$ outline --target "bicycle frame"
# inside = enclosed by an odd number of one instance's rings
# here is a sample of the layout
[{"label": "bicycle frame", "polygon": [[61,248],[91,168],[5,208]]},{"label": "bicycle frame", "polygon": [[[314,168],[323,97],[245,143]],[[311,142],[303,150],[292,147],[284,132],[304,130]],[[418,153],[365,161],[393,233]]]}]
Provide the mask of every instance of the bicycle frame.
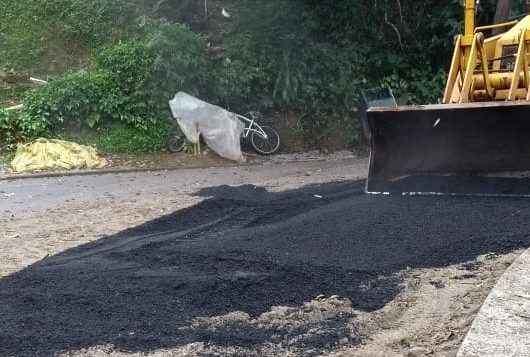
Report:
[{"label": "bicycle frame", "polygon": [[268,139],[268,136],[264,131],[259,124],[256,123],[256,119],[254,117],[250,119],[242,115],[236,114],[235,114],[238,119],[239,119],[245,123],[245,128],[243,134],[243,138],[248,138],[250,132],[254,132],[258,134],[264,138],[264,139]]}]

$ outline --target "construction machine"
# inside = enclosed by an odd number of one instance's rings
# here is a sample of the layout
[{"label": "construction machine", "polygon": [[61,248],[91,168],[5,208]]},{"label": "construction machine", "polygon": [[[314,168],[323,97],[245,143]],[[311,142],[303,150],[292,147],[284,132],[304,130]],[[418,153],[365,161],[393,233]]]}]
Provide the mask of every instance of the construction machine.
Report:
[{"label": "construction machine", "polygon": [[[370,107],[366,112],[364,126],[367,130],[370,143],[369,175],[366,186],[367,193],[404,194],[443,194],[530,195],[530,180],[522,181],[530,167],[530,14],[514,21],[479,27],[475,27],[476,0],[465,0],[464,12],[465,26],[464,34],[457,36],[442,103],[431,105]],[[487,37],[485,33],[492,32],[496,33]]]}]

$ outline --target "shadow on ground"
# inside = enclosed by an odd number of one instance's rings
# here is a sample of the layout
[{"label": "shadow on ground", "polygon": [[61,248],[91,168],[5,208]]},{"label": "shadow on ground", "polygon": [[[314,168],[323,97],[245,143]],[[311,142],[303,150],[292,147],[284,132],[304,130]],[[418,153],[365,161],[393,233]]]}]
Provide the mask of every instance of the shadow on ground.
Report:
[{"label": "shadow on ground", "polygon": [[[502,253],[530,245],[530,207],[527,199],[450,197],[388,197],[363,195],[361,182],[343,182],[311,186],[280,193],[272,193],[255,186],[228,187],[224,186],[202,190],[198,194],[206,199],[197,205],[93,243],[72,249],[33,265],[0,281],[0,356],[46,356],[65,351],[74,351],[92,346],[113,344],[117,350],[141,352],[174,347],[197,341],[245,345],[256,345],[267,342],[277,328],[249,330],[235,337],[213,333],[211,327],[201,328],[199,317],[212,318],[237,311],[248,313],[242,320],[254,319],[254,326],[274,306],[284,305],[298,307],[320,295],[336,295],[349,299],[355,309],[369,311],[384,307],[399,291],[399,273],[407,268],[439,267],[472,261],[479,255],[490,252]],[[335,342],[341,336],[332,334],[322,341],[308,340],[317,350]],[[331,317],[335,323],[347,324]]]}]

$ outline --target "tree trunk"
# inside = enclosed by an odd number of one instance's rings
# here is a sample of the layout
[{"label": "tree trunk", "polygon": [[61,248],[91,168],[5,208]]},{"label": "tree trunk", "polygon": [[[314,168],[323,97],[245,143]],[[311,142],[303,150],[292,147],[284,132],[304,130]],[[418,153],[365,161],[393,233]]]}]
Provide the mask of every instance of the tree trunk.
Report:
[{"label": "tree trunk", "polygon": [[511,0],[498,0],[494,19],[494,23],[501,23],[506,21],[509,19],[512,2]]}]

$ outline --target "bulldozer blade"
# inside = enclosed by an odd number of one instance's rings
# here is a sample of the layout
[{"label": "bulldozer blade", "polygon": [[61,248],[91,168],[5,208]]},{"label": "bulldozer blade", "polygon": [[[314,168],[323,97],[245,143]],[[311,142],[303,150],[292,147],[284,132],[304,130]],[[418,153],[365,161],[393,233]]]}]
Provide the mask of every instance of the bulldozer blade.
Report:
[{"label": "bulldozer blade", "polygon": [[369,172],[366,188],[366,193],[393,194],[429,194],[530,196],[530,145],[530,102],[482,102],[481,103],[395,107],[396,108],[371,108],[367,110],[365,123],[368,128],[371,149],[370,153]]}]

